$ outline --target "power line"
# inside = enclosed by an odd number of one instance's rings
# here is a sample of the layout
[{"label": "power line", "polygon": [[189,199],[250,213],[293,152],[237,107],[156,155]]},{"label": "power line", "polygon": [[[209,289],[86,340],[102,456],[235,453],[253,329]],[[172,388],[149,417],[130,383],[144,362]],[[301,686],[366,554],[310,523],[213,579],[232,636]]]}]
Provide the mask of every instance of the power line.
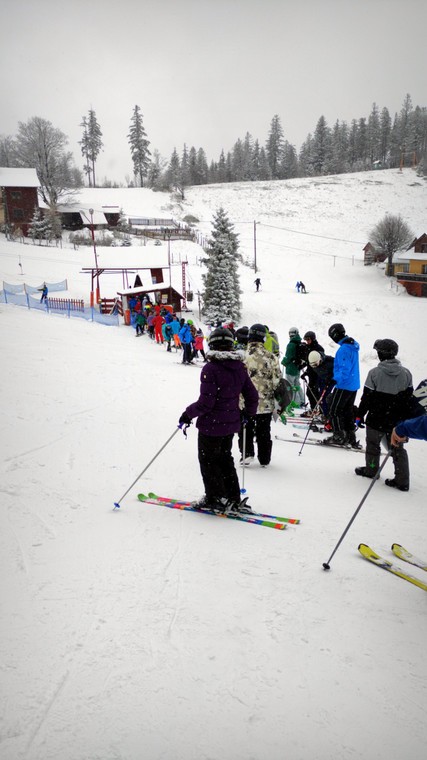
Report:
[{"label": "power line", "polygon": [[357,245],[362,245],[363,243],[359,241],[354,241],[321,235],[317,235],[313,233],[302,232],[288,228],[280,227],[263,223],[263,222],[256,223],[262,226],[294,233],[295,234],[300,234],[308,236],[320,238],[330,240],[341,242],[349,243]]}]

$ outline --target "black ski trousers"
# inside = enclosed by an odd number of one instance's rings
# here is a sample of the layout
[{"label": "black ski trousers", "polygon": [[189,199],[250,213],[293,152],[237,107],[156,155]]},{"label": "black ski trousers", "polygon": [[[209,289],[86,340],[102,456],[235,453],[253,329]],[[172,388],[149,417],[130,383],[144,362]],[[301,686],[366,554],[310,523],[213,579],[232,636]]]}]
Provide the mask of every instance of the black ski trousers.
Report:
[{"label": "black ski trousers", "polygon": [[[254,416],[249,419],[246,425],[246,446],[245,457],[255,457],[254,440],[256,438],[258,459],[261,465],[269,465],[271,458],[272,445],[271,432],[271,427],[272,413],[262,413]],[[243,426],[239,433],[239,450],[243,456]]]},{"label": "black ski trousers", "polygon": [[403,487],[409,487],[409,462],[407,453],[402,444],[397,447],[391,445],[391,434],[376,430],[366,425],[366,467],[374,473],[378,471],[380,464],[380,456],[381,442],[383,439],[387,449],[391,451],[394,466],[396,485]]},{"label": "black ski trousers", "polygon": [[354,409],[353,409],[357,391],[353,391],[341,389],[335,387],[329,409],[330,422],[332,427],[333,433],[345,433],[349,434],[353,433],[355,428],[354,415]]},{"label": "black ski trousers", "polygon": [[240,487],[231,450],[234,435],[220,436],[207,436],[199,431],[198,438],[198,455],[201,473],[205,489],[206,498],[210,501],[214,501],[220,498],[224,497],[238,503],[240,502]]}]

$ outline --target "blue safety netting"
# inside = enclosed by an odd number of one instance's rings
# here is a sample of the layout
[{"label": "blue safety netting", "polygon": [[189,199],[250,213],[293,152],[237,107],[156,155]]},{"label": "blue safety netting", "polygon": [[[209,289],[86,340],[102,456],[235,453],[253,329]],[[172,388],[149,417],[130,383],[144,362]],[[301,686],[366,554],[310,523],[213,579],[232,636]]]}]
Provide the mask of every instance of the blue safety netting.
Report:
[{"label": "blue safety netting", "polygon": [[[10,293],[27,293],[32,294],[42,290],[44,286],[44,282],[37,286],[32,286],[25,283],[13,284],[7,283],[3,280],[3,289]],[[63,291],[68,289],[67,280],[63,280],[63,281],[55,283],[46,283],[49,292]]]},{"label": "blue safety netting", "polygon": [[50,308],[47,301],[40,302],[40,299],[31,296],[27,294],[12,293],[6,290],[0,290],[0,303],[12,304],[38,310],[57,315],[69,317],[75,317],[95,322],[106,325],[115,326],[119,326],[119,319],[118,315],[102,314],[94,307],[86,307],[82,310],[64,309],[58,310],[54,308]]}]

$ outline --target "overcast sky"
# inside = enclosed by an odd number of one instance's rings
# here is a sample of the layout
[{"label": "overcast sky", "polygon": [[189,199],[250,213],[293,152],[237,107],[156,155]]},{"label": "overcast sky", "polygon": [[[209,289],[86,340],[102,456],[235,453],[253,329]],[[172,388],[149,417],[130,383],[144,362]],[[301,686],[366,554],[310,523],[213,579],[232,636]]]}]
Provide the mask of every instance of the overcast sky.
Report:
[{"label": "overcast sky", "polygon": [[133,106],[140,105],[151,150],[158,149],[168,160],[175,145],[180,154],[184,145],[204,148],[209,162],[218,158],[222,147],[227,152],[248,131],[264,145],[273,115],[279,114],[286,137],[298,150],[309,132],[313,132],[321,114],[331,127],[337,119],[348,121],[369,115],[373,103],[388,108],[392,116],[400,109],[406,93],[410,92],[414,105],[427,106],[426,46],[427,0],[217,0],[72,0],[64,5],[56,0],[2,0],[0,39],[1,78],[0,85],[0,135],[15,135],[19,123],[37,115],[50,121],[67,135],[78,166],[82,168],[80,146],[82,117],[93,107],[103,133],[104,150],[97,162],[97,176],[122,181],[133,173],[127,137]]}]

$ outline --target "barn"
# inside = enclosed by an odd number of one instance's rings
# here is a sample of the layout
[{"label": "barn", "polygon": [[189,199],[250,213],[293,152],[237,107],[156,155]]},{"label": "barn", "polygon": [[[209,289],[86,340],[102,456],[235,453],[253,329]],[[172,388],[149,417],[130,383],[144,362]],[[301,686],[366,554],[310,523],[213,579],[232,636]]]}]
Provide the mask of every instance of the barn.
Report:
[{"label": "barn", "polygon": [[35,168],[22,168],[0,167],[0,225],[6,225],[13,234],[20,230],[26,236],[28,232],[28,228],[34,215],[34,211],[39,208],[38,195],[38,189],[40,185]]}]

